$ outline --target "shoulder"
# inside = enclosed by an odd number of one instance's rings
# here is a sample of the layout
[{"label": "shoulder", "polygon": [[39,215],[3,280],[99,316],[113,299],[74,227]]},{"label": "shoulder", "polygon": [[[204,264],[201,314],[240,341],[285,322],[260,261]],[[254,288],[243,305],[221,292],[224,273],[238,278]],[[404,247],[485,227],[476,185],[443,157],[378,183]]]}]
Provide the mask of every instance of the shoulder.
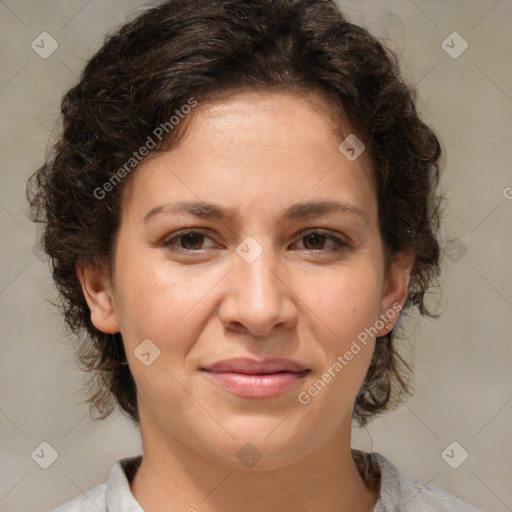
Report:
[{"label": "shoulder", "polygon": [[372,454],[380,469],[381,477],[380,495],[374,512],[482,512],[482,511],[438,487],[428,483],[403,477],[395,467],[383,456],[377,453]]},{"label": "shoulder", "polygon": [[438,487],[424,482],[402,478],[403,486],[403,497],[408,506],[404,506],[404,511],[411,512],[435,511],[458,512],[482,512],[480,510]]},{"label": "shoulder", "polygon": [[129,481],[140,464],[142,457],[138,456],[119,460],[113,467],[111,471],[107,482],[98,485],[81,494],[81,495],[51,511],[54,512],[106,512],[110,511],[129,512],[143,512],[142,508],[131,494]]},{"label": "shoulder", "polygon": [[106,504],[107,482],[96,486],[70,501],[69,501],[55,509],[51,512],[107,512]]}]

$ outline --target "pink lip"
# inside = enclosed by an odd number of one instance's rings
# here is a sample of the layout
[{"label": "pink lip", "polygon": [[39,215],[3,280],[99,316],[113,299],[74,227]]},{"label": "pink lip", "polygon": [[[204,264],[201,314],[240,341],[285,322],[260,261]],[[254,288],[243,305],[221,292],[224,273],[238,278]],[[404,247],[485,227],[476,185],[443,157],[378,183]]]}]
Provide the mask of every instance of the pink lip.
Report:
[{"label": "pink lip", "polygon": [[277,396],[293,386],[305,376],[309,371],[297,363],[288,359],[269,359],[262,361],[257,361],[244,358],[221,361],[206,368],[200,368],[222,387],[236,395],[249,398],[263,398]]}]

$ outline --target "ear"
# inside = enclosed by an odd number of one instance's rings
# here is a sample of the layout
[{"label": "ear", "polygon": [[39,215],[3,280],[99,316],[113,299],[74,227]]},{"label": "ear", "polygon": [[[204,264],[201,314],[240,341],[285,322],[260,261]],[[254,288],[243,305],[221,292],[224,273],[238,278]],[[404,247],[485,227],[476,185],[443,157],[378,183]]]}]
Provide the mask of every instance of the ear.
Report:
[{"label": "ear", "polygon": [[81,284],[83,293],[91,312],[91,321],[96,328],[105,333],[114,334],[120,331],[115,312],[114,301],[110,283],[108,277],[106,265],[86,263],[80,259],[76,267],[77,275]]},{"label": "ear", "polygon": [[388,273],[384,279],[381,303],[381,313],[380,317],[385,324],[383,328],[378,330],[378,336],[382,336],[388,333],[392,330],[407,299],[410,279],[410,275],[414,262],[414,255],[412,253],[399,253],[393,257]]}]

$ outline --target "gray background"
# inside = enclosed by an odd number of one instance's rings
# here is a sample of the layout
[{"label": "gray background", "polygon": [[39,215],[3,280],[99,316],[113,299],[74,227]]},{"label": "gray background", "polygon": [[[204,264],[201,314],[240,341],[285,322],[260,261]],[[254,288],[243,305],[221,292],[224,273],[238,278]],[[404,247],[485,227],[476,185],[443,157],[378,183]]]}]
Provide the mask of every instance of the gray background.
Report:
[{"label": "gray background", "polygon": [[[512,316],[511,228],[512,206],[511,138],[512,134],[512,0],[400,0],[388,1],[344,1],[348,16],[382,37],[404,58],[404,75],[419,87],[418,106],[424,118],[438,131],[447,157],[442,185],[450,201],[443,237],[445,241],[443,291],[437,298],[443,315],[439,320],[408,323],[414,350],[408,350],[416,372],[416,394],[406,405],[374,421],[367,429],[353,431],[353,446],[385,455],[408,477],[428,481],[484,509],[499,512],[512,511],[511,462],[512,387],[511,383],[512,349],[509,320]],[[0,298],[2,349],[0,380],[0,511],[18,512],[29,510],[47,511],[104,480],[117,459],[142,452],[139,435],[120,414],[105,422],[92,422],[77,390],[85,378],[76,368],[72,347],[58,315],[45,299],[53,297],[49,268],[34,248],[36,229],[27,218],[24,197],[26,178],[41,164],[47,142],[56,123],[61,95],[74,83],[85,61],[100,44],[104,33],[123,21],[130,10],[143,4],[139,1],[59,0],[27,1],[4,0],[0,2],[1,73],[0,84],[2,154],[0,204],[1,253]],[[48,469],[42,469],[30,455],[45,440],[58,452],[58,457]],[[59,43],[56,51],[44,60],[30,45],[45,30]],[[458,58],[452,58],[441,44],[455,30],[470,44]],[[446,460],[460,462],[463,448],[470,456],[455,470],[444,461],[441,453],[455,440],[458,444]],[[461,49],[462,41],[451,37],[445,42],[455,51]]]}]

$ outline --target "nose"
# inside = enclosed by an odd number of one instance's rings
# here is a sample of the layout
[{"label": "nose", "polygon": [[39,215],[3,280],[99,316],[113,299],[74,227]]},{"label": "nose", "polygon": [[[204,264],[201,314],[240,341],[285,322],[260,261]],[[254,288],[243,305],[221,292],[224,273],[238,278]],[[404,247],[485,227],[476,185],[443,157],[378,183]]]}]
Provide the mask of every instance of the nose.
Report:
[{"label": "nose", "polygon": [[288,275],[280,264],[277,256],[269,249],[265,248],[261,254],[252,262],[247,261],[236,253],[234,255],[234,267],[229,273],[225,282],[225,294],[219,310],[219,317],[227,329],[245,333],[257,337],[267,336],[271,331],[279,326],[283,328],[295,325],[297,319],[296,296],[293,291],[293,286]]}]

